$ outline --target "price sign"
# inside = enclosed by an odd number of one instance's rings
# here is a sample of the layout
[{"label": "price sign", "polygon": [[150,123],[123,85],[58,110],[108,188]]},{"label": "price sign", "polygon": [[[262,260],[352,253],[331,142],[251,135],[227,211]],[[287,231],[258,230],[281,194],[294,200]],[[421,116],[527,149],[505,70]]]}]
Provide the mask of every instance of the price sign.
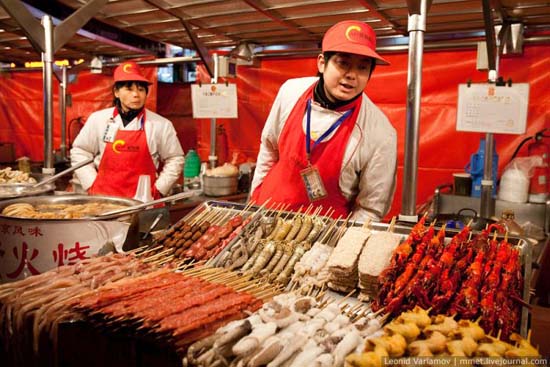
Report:
[{"label": "price sign", "polygon": [[529,84],[525,83],[517,83],[510,86],[497,86],[493,84],[459,84],[459,91],[457,113],[457,120],[456,127],[457,131],[511,134],[524,134],[526,129],[527,114],[529,95]]},{"label": "price sign", "polygon": [[194,84],[191,87],[191,91],[193,115],[194,118],[238,118],[237,107],[237,90],[235,84],[204,84],[200,85]]}]

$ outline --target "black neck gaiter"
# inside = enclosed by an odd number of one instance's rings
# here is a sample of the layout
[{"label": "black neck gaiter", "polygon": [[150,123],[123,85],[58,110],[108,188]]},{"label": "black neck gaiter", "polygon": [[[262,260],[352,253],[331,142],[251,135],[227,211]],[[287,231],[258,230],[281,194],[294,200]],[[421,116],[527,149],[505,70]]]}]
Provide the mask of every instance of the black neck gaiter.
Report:
[{"label": "black neck gaiter", "polygon": [[142,111],[144,107],[143,107],[139,109],[131,109],[127,112],[124,112],[121,106],[120,100],[118,99],[117,98],[115,103],[119,114],[120,115],[124,126],[126,126]]},{"label": "black neck gaiter", "polygon": [[322,75],[314,89],[314,101],[320,104],[324,108],[332,110],[335,110],[350,103],[359,97],[362,94],[360,93],[356,96],[350,100],[342,101],[337,99],[336,102],[332,102],[326,95],[324,87],[324,81]]}]

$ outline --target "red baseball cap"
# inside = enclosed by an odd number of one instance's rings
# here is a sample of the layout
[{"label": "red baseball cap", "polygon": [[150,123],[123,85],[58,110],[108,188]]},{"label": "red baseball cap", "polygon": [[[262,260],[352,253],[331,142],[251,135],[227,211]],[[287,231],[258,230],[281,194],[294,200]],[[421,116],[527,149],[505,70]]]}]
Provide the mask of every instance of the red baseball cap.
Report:
[{"label": "red baseball cap", "polygon": [[350,20],[337,23],[327,30],[323,38],[322,45],[322,52],[330,51],[356,54],[370,57],[376,59],[378,64],[389,64],[389,62],[383,58],[375,51],[376,47],[376,35],[372,28],[362,21]]},{"label": "red baseball cap", "polygon": [[133,61],[126,61],[117,67],[114,72],[114,82],[127,81],[136,81],[148,83],[149,84],[153,84],[149,80],[144,77],[138,64]]}]

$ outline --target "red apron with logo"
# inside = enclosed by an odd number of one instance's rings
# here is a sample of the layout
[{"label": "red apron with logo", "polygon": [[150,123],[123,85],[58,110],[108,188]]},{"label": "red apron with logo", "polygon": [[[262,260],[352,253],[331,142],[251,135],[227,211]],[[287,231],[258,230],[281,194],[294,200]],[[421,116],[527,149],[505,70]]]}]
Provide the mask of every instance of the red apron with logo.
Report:
[{"label": "red apron with logo", "polygon": [[340,216],[346,217],[349,213],[352,205],[342,194],[339,187],[339,178],[343,163],[343,159],[347,144],[355,124],[358,115],[362,100],[361,96],[349,104],[338,109],[344,111],[353,108],[353,112],[339,127],[329,141],[319,143],[311,153],[310,157],[311,165],[317,168],[328,195],[322,199],[310,203],[300,171],[308,167],[305,142],[306,136],[303,130],[302,125],[308,99],[313,98],[314,84],[301,96],[292,110],[281,133],[279,140],[279,160],[275,163],[262,182],[255,190],[252,195],[251,200],[259,205],[271,199],[269,206],[272,207],[279,203],[291,204],[288,210],[297,211],[301,206],[304,211],[311,203],[316,207],[322,206],[326,211],[329,207],[335,210],[331,215],[336,218]]},{"label": "red apron with logo", "polygon": [[156,169],[150,152],[148,146],[144,127],[145,121],[145,116],[143,116],[141,130],[118,130],[115,137],[114,142],[107,142],[103,155],[98,168],[98,173],[96,178],[88,193],[92,195],[104,195],[131,198],[135,197],[138,181],[140,175],[149,175],[151,184],[151,192],[154,199],[160,198],[160,194],[154,184],[156,180]]}]

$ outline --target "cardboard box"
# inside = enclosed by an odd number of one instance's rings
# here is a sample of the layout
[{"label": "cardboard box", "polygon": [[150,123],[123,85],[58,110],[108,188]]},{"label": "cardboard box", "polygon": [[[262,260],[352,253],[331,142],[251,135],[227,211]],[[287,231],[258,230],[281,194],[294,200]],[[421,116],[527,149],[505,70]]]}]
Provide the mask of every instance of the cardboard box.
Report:
[{"label": "cardboard box", "polygon": [[0,142],[0,162],[3,163],[14,163],[15,161],[15,148],[14,143],[4,142]]}]

